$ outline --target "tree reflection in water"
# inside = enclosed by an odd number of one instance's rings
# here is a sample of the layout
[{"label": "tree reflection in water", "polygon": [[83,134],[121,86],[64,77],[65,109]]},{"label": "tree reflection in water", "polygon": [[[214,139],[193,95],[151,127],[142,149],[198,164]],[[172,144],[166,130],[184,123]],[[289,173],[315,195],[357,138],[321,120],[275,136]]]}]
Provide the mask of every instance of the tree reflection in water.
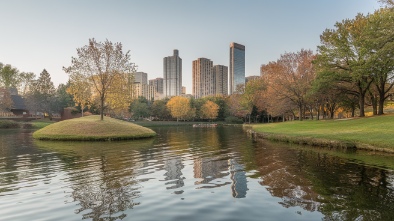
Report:
[{"label": "tree reflection in water", "polygon": [[[63,160],[68,166],[68,171],[70,186],[73,190],[70,195],[80,207],[74,212],[77,214],[82,214],[83,219],[102,220],[120,220],[127,216],[123,211],[130,209],[139,204],[136,200],[140,195],[141,181],[137,180],[139,166],[142,166],[140,152],[152,146],[153,140],[149,139],[129,142],[100,143],[78,142],[58,142],[36,141],[35,144],[39,147],[55,151],[59,154],[59,158]],[[122,156],[118,155],[123,152]]]},{"label": "tree reflection in water", "polygon": [[327,151],[321,152],[315,149],[293,149],[289,151],[289,147],[278,147],[282,144],[275,144],[259,140],[258,145],[264,148],[256,153],[256,160],[261,178],[260,184],[265,187],[272,195],[282,199],[281,203],[285,208],[298,206],[309,211],[321,211],[325,216],[324,220],[391,220],[394,216],[394,174],[390,171],[378,168],[371,167],[367,167],[362,164],[356,164],[345,159],[329,155]]}]

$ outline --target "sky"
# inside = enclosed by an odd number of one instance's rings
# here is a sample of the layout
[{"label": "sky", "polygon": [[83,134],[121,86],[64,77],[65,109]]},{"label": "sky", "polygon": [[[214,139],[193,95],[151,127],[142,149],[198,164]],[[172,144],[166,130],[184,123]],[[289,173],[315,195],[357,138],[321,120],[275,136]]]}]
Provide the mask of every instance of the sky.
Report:
[{"label": "sky", "polygon": [[372,13],[381,6],[377,0],[208,0],[121,0],[114,1],[88,0],[69,0],[65,1],[43,0],[1,0],[0,27],[0,63],[9,64],[24,72],[33,72],[38,76],[45,69],[49,72],[55,86],[67,82],[68,76],[61,68],[71,66],[71,58],[77,56],[76,49],[87,45],[90,38],[103,42],[107,39],[113,42],[121,42],[125,51],[130,51],[131,61],[138,66],[137,71],[148,72],[148,80],[163,76],[163,58],[172,55],[174,49],[178,49],[183,65],[182,83],[191,95],[192,89],[192,61],[202,57],[211,59],[214,64],[229,65],[229,46],[232,41],[245,45],[246,76],[259,75],[261,65],[278,59],[281,54],[308,49],[315,51],[320,42],[320,36],[326,28],[333,29],[336,22],[353,18],[359,13]]}]

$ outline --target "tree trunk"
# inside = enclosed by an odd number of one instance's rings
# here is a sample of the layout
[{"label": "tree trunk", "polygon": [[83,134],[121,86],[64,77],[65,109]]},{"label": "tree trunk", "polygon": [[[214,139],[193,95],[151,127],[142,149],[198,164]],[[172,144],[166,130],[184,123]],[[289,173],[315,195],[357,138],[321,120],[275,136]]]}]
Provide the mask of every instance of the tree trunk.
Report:
[{"label": "tree trunk", "polygon": [[302,105],[299,105],[299,121],[300,121],[304,120],[302,118]]},{"label": "tree trunk", "polygon": [[359,97],[359,108],[360,110],[359,117],[365,117],[365,107],[364,109],[365,103],[365,94],[360,92]]},{"label": "tree trunk", "polygon": [[104,117],[103,113],[104,115],[103,111],[104,113],[104,98],[102,95],[101,99],[100,104],[101,102],[100,113],[101,111],[100,115],[100,119],[103,120],[103,115]]},{"label": "tree trunk", "polygon": [[382,96],[379,96],[379,100],[378,113],[376,114],[380,115],[384,114],[384,103],[385,99],[384,94],[382,98]]}]

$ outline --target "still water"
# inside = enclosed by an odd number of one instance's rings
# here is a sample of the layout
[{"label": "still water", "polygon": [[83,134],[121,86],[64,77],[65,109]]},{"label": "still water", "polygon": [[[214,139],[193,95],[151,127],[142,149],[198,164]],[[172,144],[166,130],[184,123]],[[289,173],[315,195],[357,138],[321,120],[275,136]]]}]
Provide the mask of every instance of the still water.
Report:
[{"label": "still water", "polygon": [[165,128],[152,128],[159,134],[155,139],[121,142],[91,143],[34,141],[31,136],[32,131],[0,130],[0,220],[54,220],[58,221],[85,220],[227,220],[394,220],[394,156],[365,153],[345,153],[250,140],[240,127],[196,128],[184,126]]}]

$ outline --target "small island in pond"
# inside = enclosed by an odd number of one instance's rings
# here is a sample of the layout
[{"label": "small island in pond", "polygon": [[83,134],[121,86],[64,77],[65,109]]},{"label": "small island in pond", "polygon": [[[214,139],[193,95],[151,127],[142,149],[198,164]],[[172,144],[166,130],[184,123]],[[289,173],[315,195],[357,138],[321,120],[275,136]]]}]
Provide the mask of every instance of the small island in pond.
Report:
[{"label": "small island in pond", "polygon": [[94,116],[89,116],[62,121],[49,125],[33,133],[33,138],[43,140],[51,140],[74,141],[100,141],[123,140],[128,140],[152,137],[156,135],[156,134],[153,130],[128,122],[107,117],[104,117],[104,120],[100,120],[100,116],[92,115]]}]

